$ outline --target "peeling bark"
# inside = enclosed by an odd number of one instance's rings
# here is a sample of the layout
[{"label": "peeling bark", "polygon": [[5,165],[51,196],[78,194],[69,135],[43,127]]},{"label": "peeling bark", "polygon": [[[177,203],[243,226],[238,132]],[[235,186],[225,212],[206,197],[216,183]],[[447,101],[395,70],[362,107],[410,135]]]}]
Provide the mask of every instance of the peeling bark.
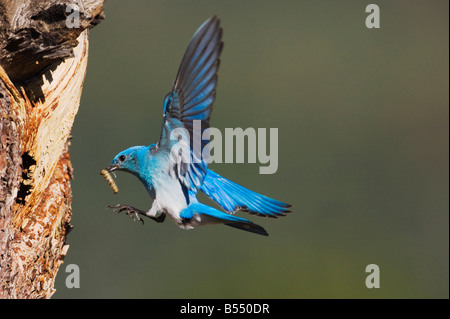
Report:
[{"label": "peeling bark", "polygon": [[[27,1],[19,0],[0,0],[0,290],[0,298],[49,298],[54,292],[54,283],[57,272],[67,251],[66,237],[70,227],[72,194],[71,189],[72,168],[68,151],[71,127],[78,109],[87,65],[88,39],[88,29],[98,23],[103,17],[103,0],[68,1],[64,0]],[[75,3],[79,6],[80,28],[66,28],[66,5]]]}]

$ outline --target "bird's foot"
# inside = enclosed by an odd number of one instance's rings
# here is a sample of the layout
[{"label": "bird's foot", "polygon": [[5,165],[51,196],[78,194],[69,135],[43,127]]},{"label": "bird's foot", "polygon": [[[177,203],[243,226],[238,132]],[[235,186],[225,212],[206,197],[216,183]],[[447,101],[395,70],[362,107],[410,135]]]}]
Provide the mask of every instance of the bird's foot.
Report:
[{"label": "bird's foot", "polygon": [[119,213],[123,211],[131,218],[135,221],[137,220],[142,222],[142,224],[144,224],[144,220],[138,215],[142,214],[145,215],[145,212],[141,210],[128,205],[118,204],[116,205],[109,205],[108,208],[110,208],[115,212]]}]

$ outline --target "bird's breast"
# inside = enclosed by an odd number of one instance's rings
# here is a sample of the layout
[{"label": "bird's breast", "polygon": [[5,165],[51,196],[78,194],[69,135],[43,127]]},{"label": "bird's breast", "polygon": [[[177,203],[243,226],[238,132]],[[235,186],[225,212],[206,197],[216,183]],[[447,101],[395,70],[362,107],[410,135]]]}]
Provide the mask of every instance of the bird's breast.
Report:
[{"label": "bird's breast", "polygon": [[180,212],[187,207],[188,203],[179,180],[173,178],[169,175],[166,175],[164,179],[155,184],[155,192],[156,200],[160,209],[166,213],[171,218],[177,223],[181,222],[180,216]]}]

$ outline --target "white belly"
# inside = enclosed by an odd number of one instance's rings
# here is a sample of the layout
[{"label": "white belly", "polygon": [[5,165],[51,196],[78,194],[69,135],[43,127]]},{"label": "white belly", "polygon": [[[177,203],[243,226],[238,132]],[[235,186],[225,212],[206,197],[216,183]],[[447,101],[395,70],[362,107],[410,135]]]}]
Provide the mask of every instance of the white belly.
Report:
[{"label": "white belly", "polygon": [[178,179],[175,179],[169,176],[168,175],[163,184],[155,185],[155,201],[159,211],[165,212],[175,223],[180,224],[181,222],[180,213],[183,209],[187,207],[187,202],[180,183]]}]

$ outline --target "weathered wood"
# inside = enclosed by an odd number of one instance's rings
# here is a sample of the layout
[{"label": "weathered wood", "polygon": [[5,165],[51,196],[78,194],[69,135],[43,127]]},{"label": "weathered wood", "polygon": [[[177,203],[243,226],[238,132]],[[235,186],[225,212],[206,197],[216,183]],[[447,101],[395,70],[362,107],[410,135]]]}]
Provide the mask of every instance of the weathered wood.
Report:
[{"label": "weathered wood", "polygon": [[[49,298],[54,292],[54,279],[68,247],[65,242],[70,225],[72,197],[70,183],[72,171],[68,149],[70,142],[70,131],[79,105],[87,64],[88,40],[88,29],[103,19],[103,0],[51,1],[0,0],[0,235],[0,298]],[[80,11],[78,28],[68,28],[65,21],[70,12],[66,12],[66,4],[78,4]]]}]

